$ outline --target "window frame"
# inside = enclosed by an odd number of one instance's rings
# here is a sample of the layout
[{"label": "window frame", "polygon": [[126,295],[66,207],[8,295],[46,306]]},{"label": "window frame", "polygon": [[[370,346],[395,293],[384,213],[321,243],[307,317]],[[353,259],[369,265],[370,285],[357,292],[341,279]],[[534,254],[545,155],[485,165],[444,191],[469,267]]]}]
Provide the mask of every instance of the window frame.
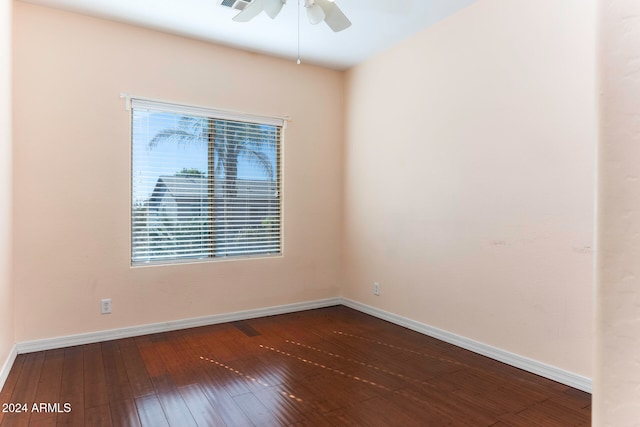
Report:
[{"label": "window frame", "polygon": [[[147,98],[133,97],[121,94],[127,101],[127,110],[129,111],[130,141],[129,206],[129,262],[131,268],[155,266],[163,266],[228,261],[238,261],[268,258],[278,258],[284,256],[284,149],[285,132],[289,117],[269,116],[183,104]],[[215,250],[207,257],[179,257],[156,260],[138,261],[134,260],[134,124],[134,113],[136,109],[147,109],[164,113],[233,122],[242,122],[257,125],[277,126],[275,154],[275,185],[277,190],[278,214],[278,252],[270,253],[253,253],[233,255],[215,255]],[[207,209],[214,211],[213,198],[208,204]],[[208,242],[213,247],[215,239],[213,233]],[[211,150],[207,145],[208,157]],[[213,221],[214,217],[209,217]]]}]

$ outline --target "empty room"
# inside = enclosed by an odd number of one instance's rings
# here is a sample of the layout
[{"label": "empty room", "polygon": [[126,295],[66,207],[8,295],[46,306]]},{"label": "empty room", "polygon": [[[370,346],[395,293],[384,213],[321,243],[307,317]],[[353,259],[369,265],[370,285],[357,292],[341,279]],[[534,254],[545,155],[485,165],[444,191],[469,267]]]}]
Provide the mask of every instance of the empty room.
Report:
[{"label": "empty room", "polygon": [[636,168],[640,93],[637,52],[640,41],[640,5],[632,0],[427,0],[165,0],[0,0],[0,425],[299,426],[505,426],[634,425],[640,417],[639,319],[640,185]]}]

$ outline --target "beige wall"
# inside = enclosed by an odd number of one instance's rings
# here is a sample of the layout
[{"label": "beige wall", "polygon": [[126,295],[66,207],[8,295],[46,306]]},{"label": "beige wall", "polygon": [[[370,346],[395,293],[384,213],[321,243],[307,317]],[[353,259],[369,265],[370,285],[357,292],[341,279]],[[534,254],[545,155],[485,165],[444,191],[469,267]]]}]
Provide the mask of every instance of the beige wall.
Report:
[{"label": "beige wall", "polygon": [[[595,0],[539,1],[483,0],[349,71],[347,84],[345,202],[345,279],[344,296],[590,378],[592,371],[593,312],[592,308],[596,123],[595,54]],[[380,281],[382,296],[373,296],[372,282]]]},{"label": "beige wall", "polygon": [[[16,287],[16,341],[24,341],[216,314],[342,295],[585,376],[591,375],[594,196],[596,123],[595,54],[595,0],[505,2],[484,0],[357,67],[345,75],[338,72],[229,49],[171,35],[17,2],[14,21],[14,276]],[[122,91],[148,97],[263,114],[291,115],[285,143],[285,256],[281,258],[133,269],[129,267],[129,117],[118,94]],[[100,316],[98,301],[106,296],[113,299],[113,315]],[[372,296],[372,282],[381,282],[382,296]]]},{"label": "beige wall", "polygon": [[599,58],[601,78],[601,107],[599,165],[598,265],[597,272],[597,340],[596,369],[594,375],[593,426],[637,426],[640,419],[640,363],[637,358],[640,353],[640,239],[640,186],[639,175],[640,155],[638,114],[640,110],[640,75],[638,71],[638,47],[640,43],[640,3],[636,0],[600,0],[600,22]]},{"label": "beige wall", "polygon": [[11,278],[11,209],[12,187],[12,152],[11,129],[11,20],[12,0],[0,0],[0,370],[4,364],[14,344],[14,319],[13,286]]},{"label": "beige wall", "polygon": [[[16,339],[22,341],[182,319],[333,297],[339,294],[343,113],[343,76],[338,72],[244,52],[157,32],[18,2],[14,5],[15,91],[15,235]],[[129,265],[129,183],[130,167],[129,116],[120,92],[179,102],[263,114],[290,115],[292,119],[285,134],[285,257],[131,269]],[[113,298],[113,315],[99,315],[99,298]]]}]

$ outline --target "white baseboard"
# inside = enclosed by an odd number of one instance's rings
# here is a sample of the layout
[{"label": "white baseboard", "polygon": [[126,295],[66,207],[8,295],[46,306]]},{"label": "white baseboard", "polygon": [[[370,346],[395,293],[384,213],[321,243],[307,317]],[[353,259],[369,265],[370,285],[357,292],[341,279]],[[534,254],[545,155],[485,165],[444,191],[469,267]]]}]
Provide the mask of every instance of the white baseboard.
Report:
[{"label": "white baseboard", "polygon": [[513,353],[461,336],[392,313],[342,297],[341,303],[346,306],[362,312],[446,342],[521,369],[586,392],[592,393],[592,379]]},{"label": "white baseboard", "polygon": [[17,343],[0,372],[0,387],[4,383],[17,354],[20,354],[125,338],[215,324],[326,307],[337,305],[342,305],[452,344],[535,374],[590,393],[592,389],[592,380],[574,373],[461,336],[370,306],[345,298],[331,298],[319,300],[236,312],[182,320],[117,329]]},{"label": "white baseboard", "polygon": [[341,298],[330,298],[320,300],[256,309],[188,319],[109,330],[68,336],[22,342],[16,345],[18,354],[54,349],[131,337],[210,325],[294,312],[326,307],[342,304]]},{"label": "white baseboard", "polygon": [[18,346],[14,345],[11,350],[7,358],[4,363],[0,369],[0,390],[2,390],[7,379],[10,371],[14,363],[17,356],[17,347]]}]

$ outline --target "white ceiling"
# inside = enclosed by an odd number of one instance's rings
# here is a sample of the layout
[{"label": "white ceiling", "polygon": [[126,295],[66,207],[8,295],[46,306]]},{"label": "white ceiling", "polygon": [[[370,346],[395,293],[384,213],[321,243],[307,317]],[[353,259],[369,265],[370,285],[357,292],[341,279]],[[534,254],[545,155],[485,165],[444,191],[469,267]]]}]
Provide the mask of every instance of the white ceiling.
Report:
[{"label": "white ceiling", "polygon": [[[297,57],[298,35],[298,1],[304,5],[304,0],[289,0],[277,17],[273,21],[264,12],[249,23],[238,23],[231,20],[237,11],[219,5],[220,0],[24,0],[31,3],[73,11],[187,36],[203,40],[291,59],[293,62]],[[477,0],[334,0],[351,21],[353,26],[336,34],[323,23],[314,26],[309,23],[303,5],[300,17],[300,54],[303,62],[316,64],[338,69],[345,69],[357,64],[418,31],[434,24]]]}]

